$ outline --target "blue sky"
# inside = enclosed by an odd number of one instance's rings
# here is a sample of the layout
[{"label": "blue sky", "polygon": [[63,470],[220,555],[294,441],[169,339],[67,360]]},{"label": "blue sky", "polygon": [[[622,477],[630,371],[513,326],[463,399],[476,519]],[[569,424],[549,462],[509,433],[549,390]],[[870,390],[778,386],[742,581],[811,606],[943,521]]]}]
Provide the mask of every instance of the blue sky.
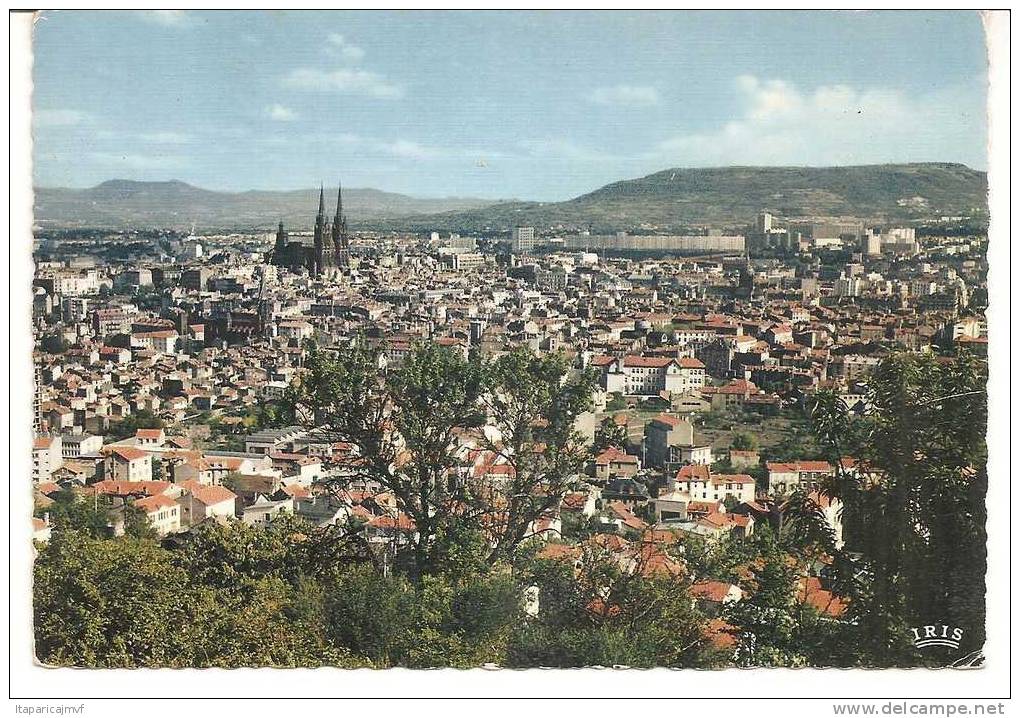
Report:
[{"label": "blue sky", "polygon": [[953,161],[985,169],[985,50],[980,18],[975,12],[605,12],[64,12],[46,12],[36,25],[34,79],[35,180],[37,185],[83,187],[113,178],[152,180],[179,179],[214,190],[291,189],[335,181],[422,196],[449,195],[561,200],[614,181],[677,166],[762,165],[827,165],[909,161]]}]

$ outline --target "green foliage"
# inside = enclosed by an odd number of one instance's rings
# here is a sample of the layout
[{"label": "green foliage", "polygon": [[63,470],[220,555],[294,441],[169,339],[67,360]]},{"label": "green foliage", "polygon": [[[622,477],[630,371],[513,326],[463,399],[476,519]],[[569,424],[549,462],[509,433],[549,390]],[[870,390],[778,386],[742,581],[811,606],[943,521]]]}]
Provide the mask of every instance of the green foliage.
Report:
[{"label": "green foliage", "polygon": [[143,510],[131,504],[127,504],[122,507],[122,514],[124,525],[124,534],[130,537],[140,539],[154,539],[158,537],[158,533],[149,521],[148,517]]},{"label": "green foliage", "polygon": [[738,432],[733,435],[731,443],[733,449],[745,451],[752,451],[758,449],[758,442],[756,437],[746,432]]},{"label": "green foliage", "polygon": [[564,538],[574,541],[585,541],[598,533],[598,522],[595,516],[586,516],[579,512],[565,511],[561,513],[561,533]]},{"label": "green foliage", "polygon": [[430,343],[415,349],[397,370],[381,373],[378,354],[356,342],[333,353],[311,347],[306,365],[307,372],[293,394],[294,414],[326,429],[353,445],[364,459],[361,466],[367,478],[377,481],[395,494],[404,512],[414,521],[413,560],[418,576],[435,571],[438,564],[436,537],[454,519],[453,504],[448,499],[449,478],[460,465],[455,439],[458,432],[480,427],[484,420],[479,403],[486,379],[481,366],[444,347]]},{"label": "green foliage", "polygon": [[413,668],[470,667],[501,659],[499,649],[509,628],[518,621],[519,595],[512,583],[503,576],[479,576],[453,583],[434,576],[425,576],[418,586],[399,575],[384,576],[364,566],[344,572],[329,586],[326,613],[327,631],[333,641],[381,666],[399,665]]},{"label": "green foliage", "polygon": [[[263,527],[202,525],[164,548],[154,541],[126,537],[99,540],[77,531],[58,532],[40,551],[35,568],[36,652],[42,662],[53,665],[100,667],[376,666],[471,667],[489,663],[501,665],[559,665],[710,666],[719,661],[703,639],[704,620],[693,608],[684,584],[677,579],[630,577],[606,560],[592,557],[579,579],[568,564],[524,558],[520,553],[516,578],[503,566],[491,568],[481,561],[462,568],[459,574],[423,575],[416,582],[399,573],[386,573],[352,553],[325,564],[314,558],[330,551],[331,530],[315,529],[295,519],[281,519]],[[542,607],[538,617],[524,614],[524,588],[533,585],[540,591]],[[603,595],[618,610],[611,615],[596,616],[590,609],[594,597]]]},{"label": "green foliage", "polygon": [[42,350],[51,354],[62,354],[66,352],[70,346],[68,342],[62,334],[47,334],[42,337],[40,342]]},{"label": "green foliage", "polygon": [[987,490],[985,433],[986,409],[986,367],[967,357],[946,361],[923,355],[895,354],[884,360],[868,384],[872,411],[862,419],[852,419],[834,395],[819,395],[813,416],[815,430],[829,452],[830,462],[849,455],[859,460],[856,466],[842,468],[824,491],[841,502],[847,544],[842,551],[832,550],[838,591],[851,599],[850,611],[855,622],[855,660],[872,665],[916,665],[926,660],[910,646],[909,627],[940,621],[964,628],[963,652],[979,650],[984,643],[986,542],[984,498]]},{"label": "green foliage", "polygon": [[115,441],[134,436],[138,429],[151,429],[164,428],[164,422],[150,411],[144,409],[133,413],[116,423],[111,425],[107,433],[107,440]]},{"label": "green foliage", "polygon": [[368,663],[363,659],[352,659],[346,650],[327,641],[324,627],[325,595],[317,582],[301,573],[301,541],[293,540],[282,520],[261,532],[239,524],[215,528],[203,526],[180,551],[167,551],[154,541],[127,537],[101,540],[78,531],[56,531],[51,542],[41,550],[35,564],[34,599],[37,656],[50,665],[101,667],[318,666],[354,667]]},{"label": "green foliage", "polygon": [[[380,371],[378,355],[357,342],[332,353],[311,347],[305,373],[294,395],[294,413],[350,442],[364,459],[359,466],[364,475],[394,493],[400,507],[415,524],[411,557],[417,577],[442,571],[444,547],[439,537],[453,538],[458,532],[455,523],[488,530],[495,538],[488,563],[509,558],[525,538],[532,522],[557,504],[588,459],[573,428],[577,416],[588,408],[595,381],[591,374],[573,375],[562,356],[534,356],[521,348],[485,364],[432,342],[416,347],[396,370]],[[472,430],[511,470],[503,487],[481,486],[463,479],[451,484],[462,468],[458,436]],[[502,436],[498,445],[488,440],[479,430],[488,418]]]},{"label": "green foliage", "polygon": [[794,667],[806,665],[806,658],[801,652],[798,631],[798,613],[795,601],[797,572],[787,556],[775,542],[769,541],[762,556],[749,564],[750,577],[739,582],[745,593],[745,599],[727,605],[724,615],[742,636],[739,659],[742,666],[777,666]]},{"label": "green foliage", "polygon": [[51,524],[55,531],[79,531],[95,538],[106,536],[110,533],[112,502],[108,496],[94,497],[82,497],[70,490],[62,490],[52,495],[53,503],[47,507],[36,511],[37,516],[49,512]]},{"label": "green foliage", "polygon": [[243,426],[250,431],[254,431],[275,428],[280,428],[292,425],[297,421],[293,411],[294,407],[292,400],[273,402],[275,401],[260,402],[243,416]]},{"label": "green foliage", "polygon": [[615,392],[609,396],[606,406],[606,412],[618,412],[627,409],[627,402],[621,393]]},{"label": "green foliage", "polygon": [[592,447],[592,453],[596,455],[612,447],[625,450],[628,442],[628,431],[626,425],[620,425],[615,422],[614,417],[610,415],[604,418],[596,430]]},{"label": "green foliage", "polygon": [[685,581],[676,577],[622,573],[616,564],[602,555],[591,553],[585,557],[580,576],[575,578],[572,565],[562,561],[535,561],[530,567],[524,579],[538,590],[539,613],[522,622],[510,636],[506,665],[513,667],[541,666],[562,668],[623,665],[633,667],[710,667],[718,664],[721,658],[710,646],[704,635],[705,619],[694,607]]},{"label": "green foliage", "polygon": [[492,504],[505,505],[506,509],[490,517],[488,528],[496,527],[496,544],[490,556],[490,563],[509,558],[526,538],[532,523],[558,507],[563,496],[574,487],[576,478],[584,469],[590,456],[574,426],[577,417],[591,407],[591,397],[596,385],[594,372],[572,373],[563,355],[534,356],[522,347],[496,359],[484,367],[486,374],[486,388],[482,400],[492,423],[501,435],[499,443],[485,437],[482,442],[489,450],[503,459],[512,469],[509,480],[493,494],[490,489],[478,496],[480,509],[487,511]]},{"label": "green foliage", "polygon": [[187,666],[191,660],[183,630],[189,623],[187,602],[180,599],[186,594],[187,572],[173,564],[170,555],[154,543],[137,539],[97,540],[77,531],[58,531],[36,560],[34,588],[34,616],[36,635],[36,653],[40,660],[51,665],[100,667],[167,666]]}]

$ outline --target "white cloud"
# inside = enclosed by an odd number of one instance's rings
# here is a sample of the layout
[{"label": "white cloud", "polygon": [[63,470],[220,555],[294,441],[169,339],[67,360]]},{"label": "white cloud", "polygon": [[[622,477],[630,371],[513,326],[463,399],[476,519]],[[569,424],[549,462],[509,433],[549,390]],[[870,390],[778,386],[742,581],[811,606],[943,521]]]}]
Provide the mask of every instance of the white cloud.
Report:
[{"label": "white cloud", "polygon": [[34,124],[39,127],[75,126],[86,122],[89,118],[88,114],[77,110],[69,109],[45,109],[43,110],[36,110],[33,115]]},{"label": "white cloud", "polygon": [[338,55],[347,60],[354,61],[361,60],[365,55],[365,51],[359,46],[349,43],[343,35],[336,33],[332,33],[327,36],[328,41],[333,47],[326,48],[328,52],[333,55]]},{"label": "white cloud", "polygon": [[587,96],[590,101],[596,104],[626,106],[651,106],[659,103],[660,97],[656,88],[651,86],[644,86],[622,84],[613,86],[597,88]]},{"label": "white cloud", "polygon": [[146,21],[170,27],[185,25],[190,19],[184,10],[150,10],[148,11],[141,11],[141,17]]},{"label": "white cloud", "polygon": [[687,166],[741,164],[768,165],[839,165],[881,162],[938,160],[961,161],[960,147],[975,147],[980,157],[984,133],[984,105],[980,84],[961,86],[918,97],[886,89],[860,89],[845,85],[828,85],[805,91],[781,79],[764,80],[751,76],[740,76],[734,83],[741,110],[737,118],[711,130],[672,136],[661,143],[657,150],[672,162]]},{"label": "white cloud", "polygon": [[298,119],[298,113],[290,108],[280,104],[274,104],[266,108],[266,113],[271,120],[284,122],[291,121]]},{"label": "white cloud", "polygon": [[160,132],[144,133],[138,136],[144,141],[157,144],[183,144],[191,141],[191,136],[186,134],[169,131],[164,131]]},{"label": "white cloud", "polygon": [[287,87],[304,90],[358,94],[383,99],[399,98],[403,96],[402,88],[376,73],[363,70],[357,70],[344,68],[331,71],[327,71],[311,68],[297,68],[283,78],[283,84]]}]

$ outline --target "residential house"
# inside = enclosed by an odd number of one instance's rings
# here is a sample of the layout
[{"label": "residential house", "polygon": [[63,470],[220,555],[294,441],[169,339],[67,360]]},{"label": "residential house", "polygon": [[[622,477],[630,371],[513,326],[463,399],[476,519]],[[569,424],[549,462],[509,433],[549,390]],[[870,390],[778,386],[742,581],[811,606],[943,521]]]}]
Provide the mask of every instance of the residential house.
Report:
[{"label": "residential house", "polygon": [[181,511],[181,521],[183,525],[188,526],[194,525],[208,518],[223,520],[236,518],[237,496],[224,486],[206,485],[192,480],[183,483],[182,487],[187,491],[176,499]]},{"label": "residential house", "polygon": [[752,468],[758,466],[760,462],[760,456],[758,452],[754,450],[740,450],[731,448],[729,452],[729,463],[735,469],[739,469]]},{"label": "residential house", "polygon": [[693,500],[719,502],[729,497],[738,502],[753,502],[755,497],[755,479],[747,474],[726,475],[722,474],[713,474],[709,466],[701,465],[689,465],[681,468],[677,473],[674,484],[677,489],[688,494]]},{"label": "residential house", "polygon": [[657,524],[661,524],[671,522],[688,521],[687,507],[690,501],[690,495],[679,489],[667,489],[661,492],[658,497],[650,501]]},{"label": "residential house", "polygon": [[181,527],[181,516],[180,507],[174,499],[162,494],[158,494],[137,499],[133,502],[134,506],[144,511],[150,523],[160,536],[164,536],[169,533],[179,531]]},{"label": "residential house", "polygon": [[639,458],[614,447],[610,447],[594,458],[594,477],[600,481],[607,481],[612,477],[618,476],[631,477],[637,474],[641,466]]},{"label": "residential house", "polygon": [[103,445],[103,440],[101,436],[82,433],[72,433],[61,436],[61,451],[64,459],[74,459],[83,456],[98,454]]},{"label": "residential house", "polygon": [[652,419],[645,427],[644,433],[645,439],[645,457],[649,466],[662,467],[670,458],[670,447],[689,447],[693,445],[693,427],[691,423],[684,419],[666,414],[660,414]]},{"label": "residential house", "polygon": [[267,524],[282,514],[290,514],[294,512],[293,499],[273,500],[261,494],[256,497],[254,502],[242,508],[241,519],[243,523],[250,525]]},{"label": "residential house", "polygon": [[768,493],[779,496],[790,493],[799,488],[818,489],[833,473],[834,467],[826,461],[795,461],[791,462],[767,462],[766,466],[768,474]]},{"label": "residential house", "polygon": [[603,500],[609,502],[616,501],[624,504],[631,508],[648,501],[649,495],[647,486],[631,477],[619,476],[608,480],[607,484],[601,493]]},{"label": "residential house", "polygon": [[104,479],[116,481],[150,481],[152,477],[152,466],[151,453],[129,446],[108,446],[101,451],[105,456],[103,468]]},{"label": "residential house", "polygon": [[52,479],[53,473],[63,465],[62,440],[58,434],[52,436],[39,436],[34,439],[32,455],[32,478],[35,483],[48,482]]}]

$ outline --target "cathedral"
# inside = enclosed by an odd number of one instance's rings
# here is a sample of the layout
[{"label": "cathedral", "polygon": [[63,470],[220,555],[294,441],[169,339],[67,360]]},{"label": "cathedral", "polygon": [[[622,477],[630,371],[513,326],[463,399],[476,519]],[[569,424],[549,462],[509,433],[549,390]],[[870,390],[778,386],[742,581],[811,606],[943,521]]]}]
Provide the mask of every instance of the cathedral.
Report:
[{"label": "cathedral", "polygon": [[278,267],[285,267],[295,272],[304,269],[314,278],[335,273],[342,268],[348,267],[350,262],[347,217],[343,214],[342,199],[342,187],[338,187],[336,214],[331,223],[325,216],[324,189],[320,188],[319,206],[314,228],[313,240],[310,246],[304,238],[289,238],[281,220],[279,225],[274,247],[269,258],[270,263]]}]

